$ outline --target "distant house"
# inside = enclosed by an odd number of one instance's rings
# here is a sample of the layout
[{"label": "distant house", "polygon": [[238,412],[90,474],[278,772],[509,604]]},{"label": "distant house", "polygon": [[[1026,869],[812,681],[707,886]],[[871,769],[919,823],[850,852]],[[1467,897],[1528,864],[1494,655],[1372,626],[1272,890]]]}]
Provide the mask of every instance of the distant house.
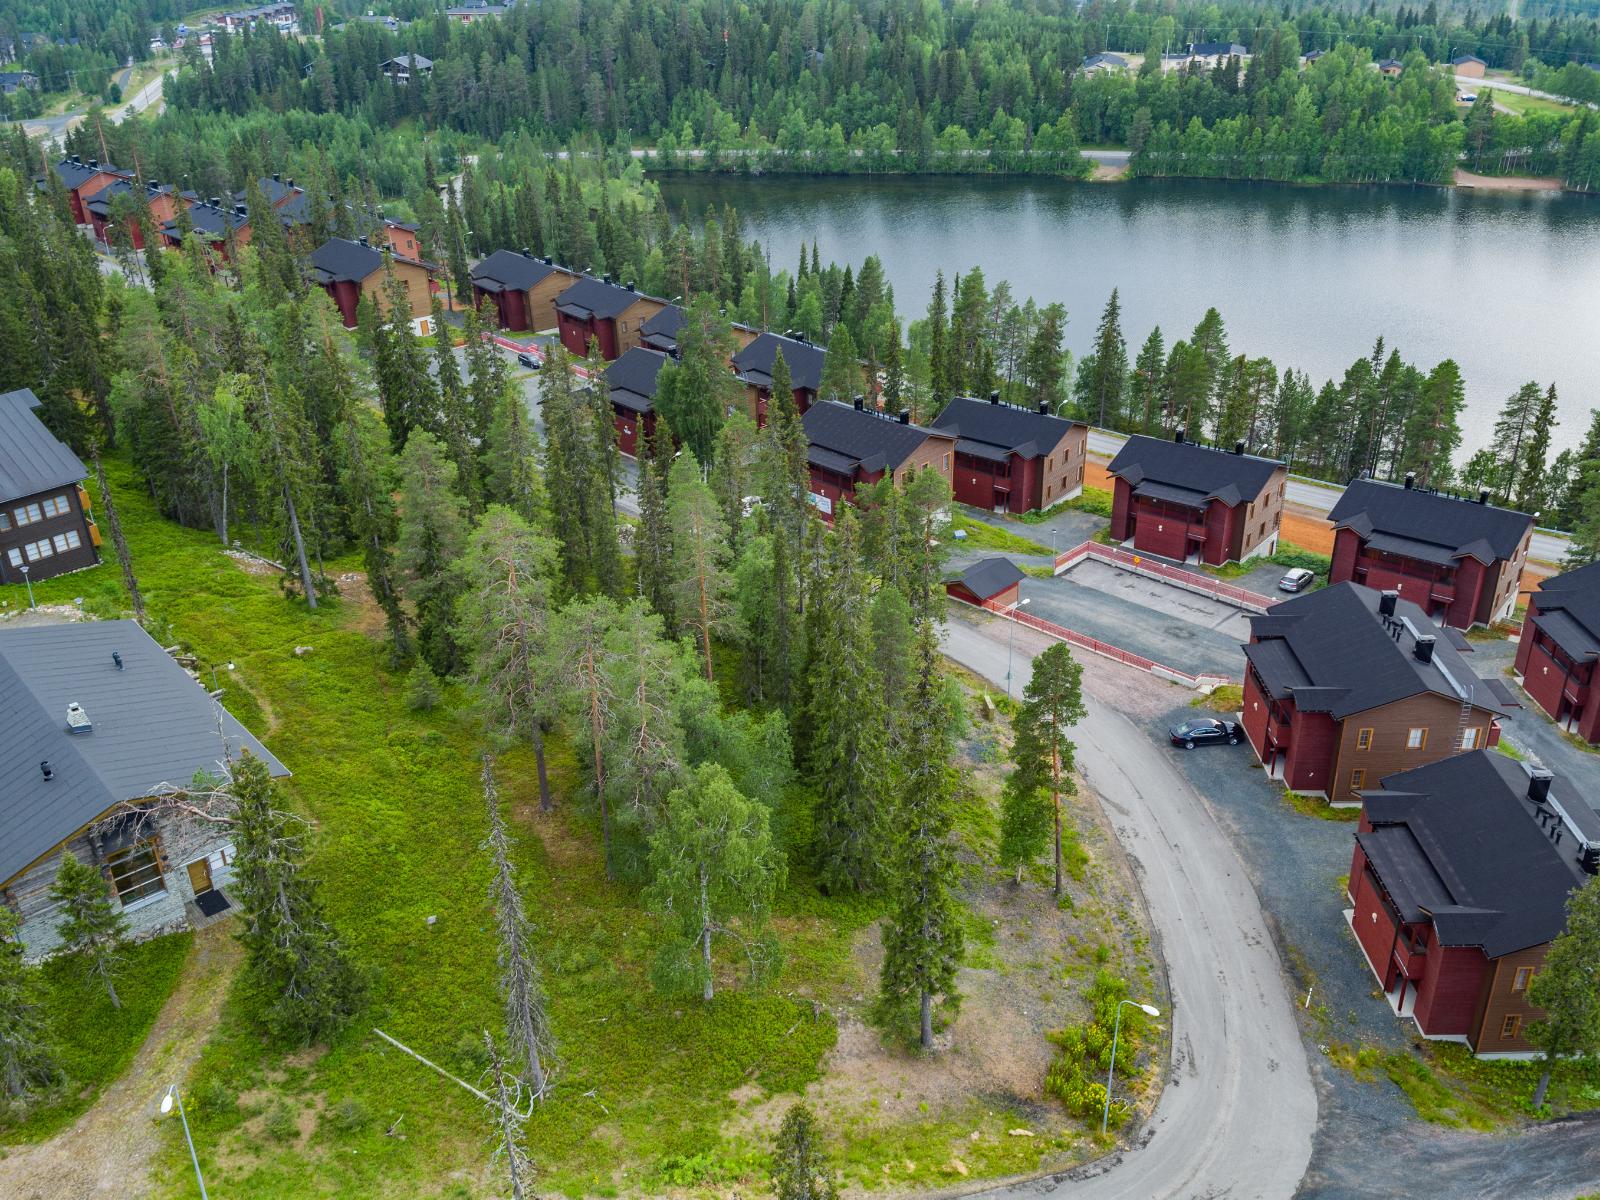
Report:
[{"label": "distant house", "polygon": [[1091,55],[1084,60],[1081,69],[1084,74],[1092,75],[1108,71],[1124,71],[1128,65],[1126,58],[1113,53],[1102,52]]},{"label": "distant house", "polygon": [[669,303],[644,323],[640,330],[642,346],[665,353],[671,353],[677,350],[677,337],[687,318],[687,312],[680,305]]},{"label": "distant house", "polygon": [[1409,476],[1403,486],[1364,478],[1352,481],[1328,515],[1336,530],[1330,582],[1352,580],[1377,589],[1395,589],[1440,623],[1461,629],[1509,618],[1514,610],[1533,529],[1532,517],[1488,504],[1488,491],[1480,492],[1477,502],[1416,488]]},{"label": "distant house", "polygon": [[988,604],[1003,607],[1015,604],[1018,600],[1021,582],[1025,577],[1025,573],[1010,560],[1002,557],[989,557],[981,560],[946,582],[946,591],[951,597],[976,605]]},{"label": "distant house", "polygon": [[1583,68],[1600,74],[1600,62],[1586,62],[1581,64]]},{"label": "distant house", "polygon": [[1450,60],[1450,65],[1455,75],[1460,77],[1481,78],[1485,76],[1487,65],[1485,61],[1474,55],[1461,55]]},{"label": "distant house", "polygon": [[[188,219],[192,232],[212,253],[218,262],[229,262],[229,242],[240,249],[248,245],[252,234],[247,206],[243,201],[230,201],[214,196],[203,202],[197,201],[188,208]],[[163,243],[170,248],[181,248],[183,236],[179,221],[176,217],[162,226]]]},{"label": "distant house", "polygon": [[0,73],[0,91],[7,95],[11,95],[21,90],[39,91],[40,83],[38,76],[30,71],[8,71]]},{"label": "distant house", "polygon": [[35,412],[41,403],[29,388],[0,394],[0,583],[35,582],[96,565],[100,538],[89,512],[87,495],[80,484],[87,474],[79,458],[41,423]]},{"label": "distant house", "polygon": [[1307,65],[1311,65],[1327,55],[1328,51],[1320,49],[1315,49],[1302,56],[1302,61]]},{"label": "distant house", "polygon": [[824,399],[809,406],[801,419],[809,442],[810,500],[830,522],[838,502],[853,501],[858,488],[878,482],[888,475],[902,486],[914,472],[934,470],[949,481],[952,473],[955,436],[909,423],[908,413],[897,416],[867,410],[860,400],[853,405]]},{"label": "distant house", "polygon": [[605,376],[613,409],[620,452],[636,457],[655,434],[654,402],[659,372],[669,360],[665,353],[644,347],[632,347],[608,366]]},{"label": "distant house", "polygon": [[1591,743],[1600,743],[1600,680],[1596,680],[1596,664],[1600,659],[1600,563],[1594,563],[1544,581],[1532,595],[1518,644],[1515,666],[1522,687],[1565,730]]},{"label": "distant house", "polygon": [[448,20],[464,24],[469,24],[475,21],[499,17],[509,10],[510,5],[490,3],[485,0],[470,0],[470,2],[447,8],[445,13]]},{"label": "distant house", "polygon": [[[385,268],[385,254],[363,238],[356,241],[332,237],[310,255],[311,278],[330,295],[339,309],[344,325],[349,328],[356,327],[358,306],[362,296],[370,297],[380,314],[386,314],[390,306]],[[409,304],[409,316],[413,318],[429,315],[431,308],[433,264],[392,254],[388,256],[395,277],[405,291]]]},{"label": "distant house", "polygon": [[1113,538],[1137,550],[1177,560],[1220,565],[1276,552],[1287,469],[1281,461],[1245,454],[1243,441],[1230,452],[1189,442],[1180,428],[1171,441],[1139,435],[1131,436],[1111,462],[1109,472],[1114,478],[1113,514],[1110,531]]},{"label": "distant house", "polygon": [[136,937],[173,931],[227,910],[234,851],[227,829],[174,816],[143,813],[126,807],[153,796],[161,784],[185,785],[200,771],[217,776],[246,749],[261,759],[275,776],[287,775],[285,768],[136,622],[123,620],[0,629],[0,779],[0,887],[4,901],[20,915],[25,958],[38,959],[57,949],[59,910],[48,895],[65,851],[100,869]]},{"label": "distant house", "polygon": [[996,511],[1024,512],[1047,508],[1082,493],[1088,425],[1029,409],[1001,403],[997,391],[986,401],[968,397],[955,397],[929,426],[957,437],[952,483],[956,501]]},{"label": "distant house", "polygon": [[290,0],[283,0],[279,3],[267,4],[223,13],[219,20],[224,28],[234,33],[253,28],[259,24],[271,25],[283,33],[294,33],[298,31],[298,14],[296,4]]},{"label": "distant house", "polygon": [[1442,634],[1421,609],[1392,592],[1382,593],[1344,582],[1276,604],[1264,614],[1250,618],[1251,640],[1244,648],[1247,666],[1242,699],[1242,719],[1246,734],[1269,775],[1296,792],[1321,794],[1334,803],[1354,803],[1360,791],[1391,773],[1498,743],[1500,709],[1490,689],[1465,663],[1451,638]]},{"label": "distant house", "polygon": [[734,372],[745,385],[749,412],[758,425],[765,425],[771,397],[772,370],[780,351],[790,374],[793,398],[802,415],[816,402],[825,360],[825,348],[800,337],[763,332],[734,354],[732,365]]},{"label": "distant house", "polygon": [[621,285],[612,282],[609,276],[602,279],[582,275],[557,295],[555,307],[560,340],[571,354],[586,356],[591,340],[597,343],[602,358],[612,362],[628,349],[641,344],[641,326],[666,306],[666,302],[638,292],[632,283]]},{"label": "distant house", "polygon": [[[131,179],[119,178],[88,198],[85,205],[96,239],[109,243],[111,235],[110,229],[113,219],[113,201],[118,195],[140,194],[137,182]],[[154,232],[169,222],[175,220],[178,207],[183,202],[174,186],[147,179],[143,186],[142,193],[148,213],[149,228]],[[131,242],[134,250],[143,250],[145,246],[144,234],[138,223],[131,227]]]},{"label": "distant house", "polygon": [[1393,58],[1385,58],[1377,62],[1376,67],[1381,74],[1387,77],[1399,77],[1403,71],[1403,65],[1401,61]]},{"label": "distant house", "polygon": [[1543,1014],[1527,1002],[1528,985],[1543,965],[1550,942],[1565,930],[1569,895],[1600,869],[1600,819],[1579,787],[1499,754],[1480,751],[1383,778],[1381,790],[1367,791],[1346,891],[1352,906],[1345,914],[1393,1012],[1414,1022],[1425,1038],[1466,1043],[1481,1058],[1532,1058],[1534,1051],[1526,1036],[1528,1023]]},{"label": "distant house", "polygon": [[394,83],[403,85],[409,83],[413,77],[424,77],[432,74],[433,61],[419,54],[402,54],[384,62],[379,66],[382,73]]},{"label": "distant house", "polygon": [[[118,179],[132,178],[129,173],[118,169],[108,162],[102,163],[96,159],[83,159],[76,154],[58,161],[52,169],[60,179],[68,194],[69,204],[75,223],[82,226],[90,223],[87,207],[87,199]],[[35,182],[42,188],[44,184],[42,179]]]},{"label": "distant house", "polygon": [[485,301],[493,302],[498,328],[514,331],[534,331],[554,328],[558,326],[557,298],[581,277],[577,273],[555,264],[549,256],[539,258],[526,251],[519,252],[503,249],[494,252],[475,266],[471,273],[475,306],[481,310]]},{"label": "distant house", "polygon": [[1238,43],[1206,42],[1190,44],[1183,52],[1162,55],[1163,70],[1194,64],[1198,66],[1214,67],[1234,57],[1242,59],[1248,56],[1247,48]]}]

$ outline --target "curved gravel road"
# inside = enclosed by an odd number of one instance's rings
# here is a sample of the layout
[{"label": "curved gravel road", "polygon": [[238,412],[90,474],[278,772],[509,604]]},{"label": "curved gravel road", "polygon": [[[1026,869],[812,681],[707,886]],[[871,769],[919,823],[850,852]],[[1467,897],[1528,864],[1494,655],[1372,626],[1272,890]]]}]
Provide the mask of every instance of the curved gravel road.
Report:
[{"label": "curved gravel road", "polygon": [[[1079,767],[1101,797],[1120,841],[1136,864],[1171,977],[1173,1056],[1167,1085],[1134,1150],[1053,1178],[978,1193],[995,1198],[1049,1195],[1097,1200],[1153,1200],[1226,1196],[1233,1200],[1282,1200],[1294,1193],[1310,1161],[1318,1103],[1277,953],[1242,861],[1201,798],[1136,724],[1101,703],[1076,727]],[[1009,631],[1002,621],[951,614],[942,645],[947,656],[994,682],[1004,682]],[[1016,675],[1025,686],[1033,656],[1051,641],[1020,627],[1015,630]],[[1090,658],[1085,671],[1123,671]]]}]

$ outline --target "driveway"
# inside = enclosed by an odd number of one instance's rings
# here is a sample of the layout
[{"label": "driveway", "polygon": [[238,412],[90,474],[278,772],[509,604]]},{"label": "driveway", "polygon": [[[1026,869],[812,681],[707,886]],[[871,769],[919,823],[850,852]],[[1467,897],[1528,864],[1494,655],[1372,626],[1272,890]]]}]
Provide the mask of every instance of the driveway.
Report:
[{"label": "driveway", "polygon": [[[1136,1148],[1074,1173],[981,1193],[993,1197],[1056,1195],[1107,1200],[1189,1200],[1192,1196],[1279,1199],[1292,1195],[1310,1159],[1317,1103],[1278,954],[1244,864],[1202,800],[1165,752],[1155,752],[1143,728],[1111,706],[1118,689],[1153,686],[1149,676],[1091,658],[1084,663],[1090,713],[1077,728],[1079,766],[1102,799],[1122,846],[1135,862],[1170,975],[1173,1058],[1166,1086]],[[996,619],[958,614],[943,633],[945,654],[992,681],[1003,682],[1010,630]],[[1033,656],[1051,643],[1040,634],[1016,629],[1017,672],[1025,685]]]},{"label": "driveway", "polygon": [[1583,750],[1572,744],[1545,713],[1503,670],[1514,664],[1517,643],[1505,640],[1472,643],[1473,652],[1466,660],[1480,678],[1502,681],[1522,703],[1522,707],[1509,709],[1502,719],[1502,739],[1531,759],[1581,785],[1593,804],[1600,808],[1600,754]]}]

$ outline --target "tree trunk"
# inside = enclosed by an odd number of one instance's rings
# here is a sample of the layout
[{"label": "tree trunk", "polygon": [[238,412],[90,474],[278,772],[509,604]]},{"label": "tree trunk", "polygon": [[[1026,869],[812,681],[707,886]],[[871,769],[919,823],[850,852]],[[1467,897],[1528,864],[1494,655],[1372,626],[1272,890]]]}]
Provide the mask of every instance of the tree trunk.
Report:
[{"label": "tree trunk", "polygon": [[606,797],[601,740],[601,717],[599,701],[599,683],[592,663],[590,663],[590,714],[593,749],[595,781],[602,825],[603,859],[608,879],[613,877],[608,805]]},{"label": "tree trunk", "polygon": [[1052,786],[1054,833],[1054,895],[1060,897],[1063,891],[1062,815],[1061,810],[1060,760],[1059,742],[1058,738],[1053,738],[1052,759]]},{"label": "tree trunk", "polygon": [[221,502],[218,514],[218,531],[221,542],[226,548],[228,544],[228,514],[229,492],[229,469],[228,464],[224,462],[222,474],[222,489]]},{"label": "tree trunk", "polygon": [[145,618],[145,605],[132,566],[131,556],[121,529],[111,492],[97,451],[94,456],[94,464],[109,532],[122,572],[124,583],[128,591],[136,621],[143,626]]},{"label": "tree trunk", "polygon": [[706,871],[702,868],[700,872],[702,926],[702,953],[706,972],[703,989],[703,1000],[710,1002],[714,995],[714,984],[712,970],[712,949],[711,944],[712,932],[707,893],[707,882]]},{"label": "tree trunk", "polygon": [[113,980],[108,964],[103,960],[96,966],[106,988],[111,1004],[115,1010],[120,1010],[122,1005]]},{"label": "tree trunk", "polygon": [[540,812],[546,814],[553,812],[553,801],[548,778],[543,731],[539,722],[533,724],[533,744],[540,797]]},{"label": "tree trunk", "polygon": [[1544,1104],[1548,1087],[1551,1077],[1551,1069],[1548,1058],[1538,1081],[1533,1099],[1533,1106],[1536,1110],[1541,1108]]},{"label": "tree trunk", "polygon": [[702,569],[699,578],[699,592],[701,616],[701,626],[705,658],[706,677],[708,682],[714,682],[713,671],[709,609],[706,575]]},{"label": "tree trunk", "polygon": [[314,585],[306,554],[301,530],[296,509],[289,487],[285,485],[282,492],[290,525],[290,530],[296,554],[302,584],[309,608],[314,611],[317,607],[317,599]]},{"label": "tree trunk", "polygon": [[922,989],[920,997],[920,1044],[923,1049],[933,1049],[932,1014],[932,997],[930,992]]}]

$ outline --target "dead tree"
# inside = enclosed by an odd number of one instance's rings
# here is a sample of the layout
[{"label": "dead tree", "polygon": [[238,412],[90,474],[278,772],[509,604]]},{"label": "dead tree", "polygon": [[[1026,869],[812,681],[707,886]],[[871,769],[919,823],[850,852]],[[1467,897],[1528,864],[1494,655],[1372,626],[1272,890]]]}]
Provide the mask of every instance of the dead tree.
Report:
[{"label": "dead tree", "polygon": [[116,511],[111,490],[104,471],[97,445],[92,451],[93,461],[103,509],[111,539],[120,564],[124,582],[129,593],[135,618],[141,626],[145,624],[145,606],[132,565],[131,556]]}]

